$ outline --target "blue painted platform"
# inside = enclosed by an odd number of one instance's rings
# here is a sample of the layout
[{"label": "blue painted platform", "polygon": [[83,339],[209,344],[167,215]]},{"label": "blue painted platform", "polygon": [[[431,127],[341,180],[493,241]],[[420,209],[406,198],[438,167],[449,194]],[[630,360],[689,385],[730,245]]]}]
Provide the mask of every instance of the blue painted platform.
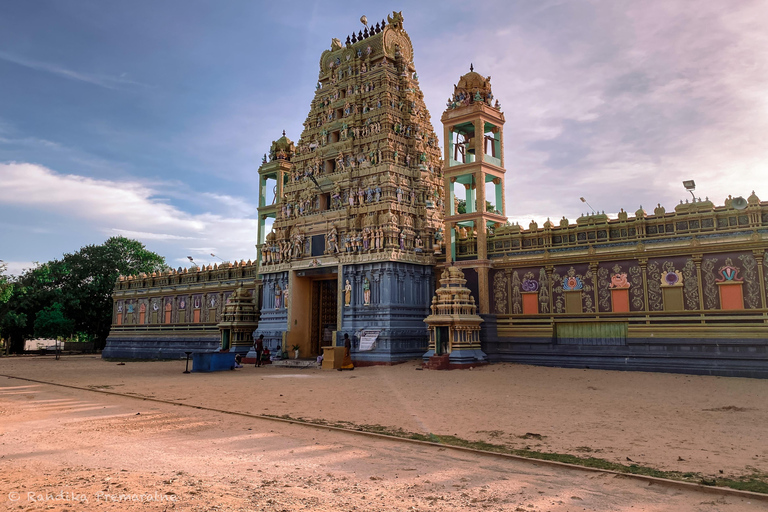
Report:
[{"label": "blue painted platform", "polygon": [[208,372],[228,370],[234,369],[236,352],[204,352],[202,353],[194,353],[192,356],[193,363],[192,368],[192,372]]}]

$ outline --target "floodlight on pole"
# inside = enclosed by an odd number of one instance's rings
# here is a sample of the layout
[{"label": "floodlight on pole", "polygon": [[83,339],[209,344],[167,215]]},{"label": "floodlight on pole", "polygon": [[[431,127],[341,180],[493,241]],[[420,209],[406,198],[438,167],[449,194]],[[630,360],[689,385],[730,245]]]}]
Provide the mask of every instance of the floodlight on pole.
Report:
[{"label": "floodlight on pole", "polygon": [[696,198],[693,191],[694,191],[696,187],[695,182],[694,180],[685,180],[682,182],[685,189],[691,193],[694,201],[695,203],[696,199]]},{"label": "floodlight on pole", "polygon": [[580,197],[580,201],[586,204],[591,210],[594,215],[595,213],[595,211],[593,207],[591,207],[591,206],[584,197]]},{"label": "floodlight on pole", "polygon": [[191,256],[187,256],[188,260],[192,263],[192,265],[196,267],[198,266],[194,260]]},{"label": "floodlight on pole", "polygon": [[210,257],[211,256],[215,258],[217,258],[223,262],[224,262],[224,260],[218,256],[217,257],[214,253],[210,253]]}]

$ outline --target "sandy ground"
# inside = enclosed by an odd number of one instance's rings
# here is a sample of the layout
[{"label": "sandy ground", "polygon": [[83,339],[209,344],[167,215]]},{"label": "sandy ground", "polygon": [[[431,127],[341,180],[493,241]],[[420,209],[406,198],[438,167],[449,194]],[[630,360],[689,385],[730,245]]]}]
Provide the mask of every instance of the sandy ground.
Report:
[{"label": "sandy ground", "polygon": [[618,476],[557,468],[533,462],[513,461],[437,448],[360,437],[319,428],[297,426],[44,385],[26,384],[12,378],[0,381],[0,501],[7,510],[86,510],[295,511],[411,510],[608,511],[762,511],[766,503],[735,497],[725,497],[643,482]]},{"label": "sandy ground", "polygon": [[[709,510],[756,510],[753,504],[652,486],[621,478],[458,454],[265,421],[0,378],[0,491],[25,493],[34,490],[73,489],[90,496],[89,506],[113,506],[107,501],[95,501],[98,492],[118,491],[175,493],[179,500],[170,503],[156,497],[145,506],[209,511],[212,503],[223,503],[221,510],[299,510],[303,507],[339,510],[459,509],[470,505],[498,510],[630,510]],[[504,364],[466,371],[417,371],[415,363],[386,367],[359,368],[352,372],[247,367],[236,371],[183,375],[184,361],[117,364],[91,356],[64,357],[60,362],[48,357],[0,358],[0,374],[17,376],[238,411],[387,426],[562,453],[589,455],[627,464],[627,460],[661,469],[736,476],[757,470],[768,473],[768,380],[544,368]],[[40,503],[23,502],[24,507],[43,507]]]}]

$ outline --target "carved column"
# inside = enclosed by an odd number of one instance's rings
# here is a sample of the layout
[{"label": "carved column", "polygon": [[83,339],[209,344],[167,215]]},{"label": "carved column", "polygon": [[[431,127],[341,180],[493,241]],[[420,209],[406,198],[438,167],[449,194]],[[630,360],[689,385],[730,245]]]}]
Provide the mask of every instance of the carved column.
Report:
[{"label": "carved column", "polygon": [[490,314],[490,304],[489,278],[488,280],[489,272],[489,268],[486,266],[477,267],[478,283],[478,305],[480,314]]},{"label": "carved column", "polygon": [[475,136],[473,141],[475,148],[475,162],[484,162],[484,141],[485,127],[484,129],[485,121],[481,118],[479,118],[474,121]]},{"label": "carved column", "polygon": [[598,277],[597,273],[598,267],[598,262],[589,262],[589,268],[592,274],[592,280],[594,300],[594,305],[595,315],[599,315],[599,306],[598,283]]},{"label": "carved column", "polygon": [[702,258],[702,254],[693,254],[692,257],[696,267],[697,277],[697,282],[699,293],[699,310],[704,311],[704,296],[702,284],[701,266]]},{"label": "carved column", "polygon": [[553,305],[554,307],[553,294],[553,281],[552,277],[554,270],[554,266],[552,265],[545,266],[545,270],[547,277],[547,283],[549,295],[549,314],[552,315],[554,314]]},{"label": "carved column", "polygon": [[757,262],[758,268],[759,283],[760,287],[761,299],[761,308],[767,308],[766,297],[766,286],[764,264],[764,249],[754,249],[753,254]]},{"label": "carved column", "polygon": [[643,290],[644,302],[644,308],[646,315],[649,311],[648,298],[648,291],[647,268],[647,258],[638,258],[638,264],[642,271]]}]

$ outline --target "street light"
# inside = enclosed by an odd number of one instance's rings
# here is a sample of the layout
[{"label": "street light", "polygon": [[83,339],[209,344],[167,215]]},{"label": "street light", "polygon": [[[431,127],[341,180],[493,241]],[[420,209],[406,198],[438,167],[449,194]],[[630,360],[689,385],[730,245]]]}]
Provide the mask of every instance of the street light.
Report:
[{"label": "street light", "polygon": [[694,191],[696,187],[695,182],[694,180],[685,180],[682,182],[685,189],[690,192],[693,198],[694,202],[696,201],[696,198],[693,191]]},{"label": "street light", "polygon": [[591,207],[591,206],[584,197],[580,197],[581,202],[585,203],[592,211],[593,214],[595,214],[595,211],[593,207]]},{"label": "street light", "polygon": [[213,253],[210,253],[210,257],[211,256],[215,258],[217,258],[223,262],[225,261],[221,258],[217,256]]},{"label": "street light", "polygon": [[198,266],[194,260],[191,256],[187,256],[188,260],[192,263],[192,266],[197,267],[199,267]]}]

